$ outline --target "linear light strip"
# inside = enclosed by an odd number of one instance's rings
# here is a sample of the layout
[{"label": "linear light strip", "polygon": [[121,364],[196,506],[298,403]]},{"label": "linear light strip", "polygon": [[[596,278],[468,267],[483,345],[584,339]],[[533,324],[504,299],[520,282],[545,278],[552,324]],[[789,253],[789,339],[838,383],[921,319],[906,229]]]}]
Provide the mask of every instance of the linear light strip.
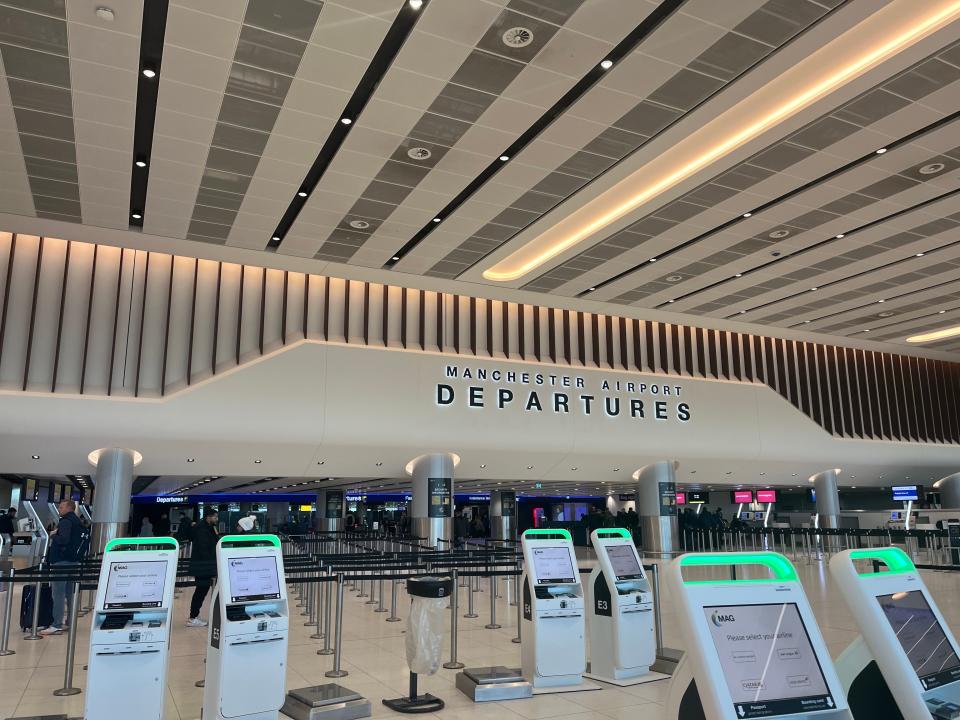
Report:
[{"label": "linear light strip", "polygon": [[152,0],[143,4],[139,59],[140,65],[137,70],[138,83],[133,140],[133,156],[131,160],[131,178],[128,221],[131,227],[142,228],[146,205],[149,173],[160,80],[159,75],[161,67],[169,0]]},{"label": "linear light strip", "polygon": [[[877,158],[876,152],[871,152],[756,207],[750,214],[753,216],[770,209],[828,181]],[[748,219],[741,214],[724,223],[659,253],[656,260],[661,261],[699,243]],[[960,110],[885,145],[890,150],[896,149],[959,119]],[[585,290],[578,293],[577,298],[587,296],[648,266],[649,260],[645,260],[603,281],[591,284],[592,290]],[[742,271],[743,276],[755,271],[797,255],[820,245],[815,245],[757,267]],[[678,301],[735,279],[730,277],[678,297],[673,300]],[[867,228],[869,224],[844,233],[848,234]],[[885,220],[897,216],[899,212],[889,216]]]},{"label": "linear light strip", "polygon": [[[432,216],[439,219],[447,218],[466,202],[503,168],[507,160],[514,157],[532,142],[590,90],[606,73],[609,68],[595,65],[549,109],[478,175],[443,208]],[[632,52],[676,11],[681,7],[686,0],[665,0],[607,54],[605,62],[615,63]],[[438,222],[430,221],[422,228],[384,264],[384,268],[392,267],[421,243],[432,232],[438,227]]]},{"label": "linear light strip", "polygon": [[426,0],[415,6],[405,1],[344,108],[341,118],[333,127],[301,184],[284,213],[266,246],[267,251],[276,251],[309,200],[309,196],[317,186],[364,109],[415,27],[430,0]]},{"label": "linear light strip", "polygon": [[[532,240],[483,273],[484,278],[498,283],[519,279],[611,224],[715,162],[834,91],[953,20],[960,14],[960,2],[954,1],[945,4],[905,30],[817,82],[725,138],[691,160],[672,170],[630,197],[568,235],[541,248],[546,233]],[[740,108],[751,102],[749,98],[733,107]],[[630,177],[635,177],[647,169],[642,167]],[[845,36],[840,36],[835,42],[845,40]],[[603,200],[601,195],[591,205]],[[858,32],[856,27],[846,35]]]},{"label": "linear light strip", "polygon": [[960,336],[960,325],[939,330],[907,337],[905,342],[914,343],[926,343],[951,338],[956,336]]}]

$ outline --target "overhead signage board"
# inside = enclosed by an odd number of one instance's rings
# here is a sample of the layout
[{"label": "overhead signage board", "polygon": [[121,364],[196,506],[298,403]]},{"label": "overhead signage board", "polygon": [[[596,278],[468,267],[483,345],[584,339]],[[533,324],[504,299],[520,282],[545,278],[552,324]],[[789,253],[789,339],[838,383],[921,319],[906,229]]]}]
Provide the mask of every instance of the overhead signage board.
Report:
[{"label": "overhead signage board", "polygon": [[776,490],[758,490],[756,493],[756,498],[757,502],[762,503],[777,503]]},{"label": "overhead signage board", "polygon": [[676,505],[686,505],[686,492],[677,492],[675,496]]},{"label": "overhead signage board", "polygon": [[688,491],[686,494],[686,504],[704,504],[708,502],[709,498],[709,493],[705,491]]},{"label": "overhead signage board", "polygon": [[753,490],[736,490],[731,492],[731,499],[734,504],[746,503],[750,503],[754,502]]},{"label": "overhead signage board", "polygon": [[915,485],[908,486],[892,486],[892,496],[894,501],[915,501],[919,500],[919,488]]}]

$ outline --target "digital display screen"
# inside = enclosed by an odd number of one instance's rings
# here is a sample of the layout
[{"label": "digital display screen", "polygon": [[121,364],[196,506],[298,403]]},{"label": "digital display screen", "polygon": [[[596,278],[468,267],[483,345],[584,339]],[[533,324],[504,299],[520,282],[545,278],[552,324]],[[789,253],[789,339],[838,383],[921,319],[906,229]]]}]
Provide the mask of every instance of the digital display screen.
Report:
[{"label": "digital display screen", "polygon": [[532,553],[533,557],[534,573],[537,584],[550,584],[573,583],[577,580],[570,549],[566,546],[554,546],[552,547],[535,547]]},{"label": "digital display screen", "polygon": [[682,505],[686,504],[686,493],[682,492],[676,492],[675,499],[676,505]]},{"label": "digital display screen", "polygon": [[617,580],[639,579],[643,577],[636,551],[632,545],[624,544],[606,546],[606,551]]},{"label": "digital display screen", "polygon": [[229,570],[229,583],[230,595],[232,603],[276,599],[280,599],[280,590],[276,559],[273,555],[269,556],[230,558],[228,562]]},{"label": "digital display screen", "polygon": [[757,498],[757,502],[764,503],[776,503],[776,490],[758,490],[756,494]]},{"label": "digital display screen", "polygon": [[708,502],[708,492],[692,491],[687,493],[687,502],[691,504],[703,504]]},{"label": "digital display screen", "polygon": [[925,690],[931,689],[960,680],[960,658],[920,590],[877,596],[878,602]]},{"label": "digital display screen", "polygon": [[796,603],[704,607],[703,611],[738,718],[754,718],[807,713],[835,708],[835,704]]},{"label": "digital display screen", "polygon": [[732,502],[737,504],[742,503],[752,503],[754,500],[752,491],[732,491],[731,494]]},{"label": "digital display screen", "polygon": [[122,609],[137,609],[161,607],[167,570],[167,562],[163,560],[157,561],[115,561],[110,564],[103,604],[103,610]]},{"label": "digital display screen", "polygon": [[914,485],[909,486],[893,486],[892,491],[893,501],[917,501],[919,497],[918,487]]}]

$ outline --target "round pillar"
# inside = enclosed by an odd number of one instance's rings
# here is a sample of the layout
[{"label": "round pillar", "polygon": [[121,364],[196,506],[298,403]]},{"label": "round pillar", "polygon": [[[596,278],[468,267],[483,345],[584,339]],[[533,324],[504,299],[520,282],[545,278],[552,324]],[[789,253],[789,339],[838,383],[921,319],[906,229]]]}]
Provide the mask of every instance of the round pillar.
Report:
[{"label": "round pillar", "polygon": [[96,494],[93,510],[93,527],[91,531],[91,547],[100,552],[109,540],[126,535],[130,513],[132,486],[134,478],[134,469],[142,460],[141,454],[131,449],[115,448],[105,448],[92,452],[87,458],[95,466],[94,479]]},{"label": "round pillar", "polygon": [[516,492],[512,490],[495,490],[490,492],[490,509],[489,514],[492,539],[515,541],[517,532],[517,519]]},{"label": "round pillar", "polygon": [[940,493],[941,503],[941,508],[946,509],[960,509],[960,473],[956,473],[945,477],[936,482],[933,487]]},{"label": "round pillar", "polygon": [[815,505],[818,516],[818,527],[826,529],[834,529],[839,527],[840,507],[838,492],[838,476],[841,469],[829,469],[816,474],[812,478],[816,495]]},{"label": "round pillar", "polygon": [[452,519],[454,470],[459,458],[451,453],[438,453],[419,456],[408,463],[406,469],[412,480],[412,499],[410,505],[410,531],[413,536],[423,538],[420,543],[433,547],[443,547],[447,545],[438,541],[453,541],[453,524]]},{"label": "round pillar", "polygon": [[342,489],[338,490],[330,489],[317,492],[316,505],[316,517],[315,528],[321,532],[337,532],[343,530],[345,515],[345,506],[346,502],[345,493]]},{"label": "round pillar", "polygon": [[639,468],[632,476],[637,481],[636,504],[644,554],[653,555],[674,552],[678,546],[678,522],[675,503],[676,493],[675,474],[677,465],[676,461],[661,461]]}]

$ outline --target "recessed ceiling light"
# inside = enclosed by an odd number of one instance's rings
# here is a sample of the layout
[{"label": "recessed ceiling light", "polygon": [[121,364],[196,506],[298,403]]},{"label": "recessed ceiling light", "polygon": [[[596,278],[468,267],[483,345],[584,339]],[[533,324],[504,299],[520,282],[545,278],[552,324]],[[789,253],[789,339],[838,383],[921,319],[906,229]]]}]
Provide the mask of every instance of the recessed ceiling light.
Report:
[{"label": "recessed ceiling light", "polygon": [[279,235],[275,235],[271,238],[273,242],[279,242],[281,241],[281,237]]},{"label": "recessed ceiling light", "polygon": [[748,218],[752,216],[752,214],[751,212],[747,212],[742,215],[743,218]]},{"label": "recessed ceiling light", "polygon": [[922,257],[926,254],[924,252],[920,252],[915,254],[915,257]]},{"label": "recessed ceiling light", "polygon": [[864,333],[870,332],[870,329],[868,328],[864,329],[863,330]]},{"label": "recessed ceiling light", "polygon": [[261,464],[262,462],[262,460],[260,459],[255,459],[254,462],[256,464]]},{"label": "recessed ceiling light", "polygon": [[606,70],[610,69],[613,65],[614,64],[612,60],[606,59],[602,61],[601,60],[600,67],[605,70]]},{"label": "recessed ceiling light", "polygon": [[880,299],[876,302],[880,303],[884,303],[885,301],[885,299]]},{"label": "recessed ceiling light", "polygon": [[191,463],[195,462],[195,458],[194,458],[190,457],[192,458],[188,458],[185,460],[189,463]]},{"label": "recessed ceiling light", "polygon": [[736,275],[735,273],[735,278],[739,278],[742,277],[742,273],[737,273]]},{"label": "recessed ceiling light", "polygon": [[654,257],[649,259],[649,262],[653,263],[657,262],[658,258],[656,257]]},{"label": "recessed ceiling light", "polygon": [[133,212],[131,215],[132,218],[137,220],[142,219],[142,214],[138,212]]},{"label": "recessed ceiling light", "polygon": [[759,472],[760,476],[763,476],[767,473],[763,472]]},{"label": "recessed ceiling light", "polygon": [[149,63],[145,63],[141,71],[143,76],[149,79],[153,79],[157,74],[156,69],[154,65]]},{"label": "recessed ceiling light", "polygon": [[141,158],[143,157],[138,157],[135,161],[135,165],[139,168],[145,168],[147,164],[145,159]]},{"label": "recessed ceiling light", "polygon": [[40,456],[38,454],[34,454],[30,457],[32,457],[32,459],[36,460],[40,459]]},{"label": "recessed ceiling light", "polygon": [[376,464],[377,467],[381,467],[383,465],[382,461],[378,461]]},{"label": "recessed ceiling light", "polygon": [[744,314],[748,311],[744,310],[740,310],[739,313],[740,314]]},{"label": "recessed ceiling light", "polygon": [[500,161],[505,162],[509,160],[511,158],[507,155],[501,155],[499,158]]},{"label": "recessed ceiling light", "polygon": [[576,467],[571,467],[571,471],[576,471],[579,469]]},{"label": "recessed ceiling light", "polygon": [[400,260],[400,256],[393,256],[392,259],[392,261],[398,261]]},{"label": "recessed ceiling light", "polygon": [[591,292],[596,290],[596,287],[591,287],[587,290]]},{"label": "recessed ceiling light", "polygon": [[529,470],[533,469],[534,466],[532,465],[528,465],[527,468]]},{"label": "recessed ceiling light", "polygon": [[675,301],[674,299],[670,299],[666,302],[670,303],[674,303]]},{"label": "recessed ceiling light", "polygon": [[811,322],[812,321],[808,319],[803,321],[804,324],[807,324]]},{"label": "recessed ceiling light", "polygon": [[409,0],[408,5],[414,10],[420,10],[423,4],[423,0]]},{"label": "recessed ceiling light", "polygon": [[112,22],[115,18],[115,14],[113,10],[109,7],[105,6],[98,6],[95,10],[95,14],[98,19],[108,22]]},{"label": "recessed ceiling light", "polygon": [[486,464],[481,464],[480,467],[482,469],[486,468]]},{"label": "recessed ceiling light", "polygon": [[319,465],[323,465],[325,464],[325,460],[320,460],[316,463]]},{"label": "recessed ceiling light", "polygon": [[810,288],[811,291],[817,291],[818,289],[818,287],[816,286]]},{"label": "recessed ceiling light", "polygon": [[845,235],[844,233],[840,233],[835,236],[836,239],[841,239],[845,237]]},{"label": "recessed ceiling light", "polygon": [[297,195],[302,198],[307,197],[308,193],[305,191],[302,190],[298,192]]},{"label": "recessed ceiling light", "polygon": [[875,151],[877,155],[886,153],[887,152],[887,148],[880,148]]},{"label": "recessed ceiling light", "polygon": [[344,118],[341,118],[340,122],[345,125],[349,125],[353,122],[351,118],[346,117],[342,117]]},{"label": "recessed ceiling light", "polygon": [[441,218],[439,217],[434,217],[433,220],[434,223],[438,223],[441,222]]},{"label": "recessed ceiling light", "polygon": [[620,470],[619,466],[618,468],[614,468],[613,471],[615,472],[619,472]]},{"label": "recessed ceiling light", "polygon": [[[948,338],[960,335],[960,326],[955,326],[935,331],[916,335],[905,338],[908,343],[925,343]],[[946,311],[941,311],[937,314],[941,314]]]}]

